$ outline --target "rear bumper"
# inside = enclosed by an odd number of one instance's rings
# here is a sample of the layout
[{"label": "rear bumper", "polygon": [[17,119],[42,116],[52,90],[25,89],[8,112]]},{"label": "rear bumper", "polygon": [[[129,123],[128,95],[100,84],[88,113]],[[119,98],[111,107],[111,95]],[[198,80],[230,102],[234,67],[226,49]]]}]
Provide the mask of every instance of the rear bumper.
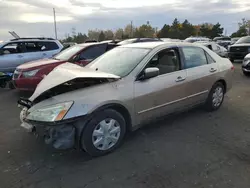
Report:
[{"label": "rear bumper", "polygon": [[13,83],[15,87],[19,90],[30,91],[34,91],[42,79],[43,78],[37,77],[32,77],[30,78],[21,78],[13,79]]},{"label": "rear bumper", "polygon": [[228,57],[232,59],[236,59],[243,60],[244,58],[248,53],[249,52],[229,52],[228,55]]}]

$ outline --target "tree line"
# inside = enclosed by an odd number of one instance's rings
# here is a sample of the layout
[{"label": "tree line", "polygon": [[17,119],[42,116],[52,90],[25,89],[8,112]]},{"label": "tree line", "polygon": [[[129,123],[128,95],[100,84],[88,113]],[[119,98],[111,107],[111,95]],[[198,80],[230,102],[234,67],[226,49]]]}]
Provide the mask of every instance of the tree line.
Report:
[{"label": "tree line", "polygon": [[[121,40],[132,38],[145,38],[150,37],[148,38],[156,37],[161,38],[184,39],[191,36],[200,36],[207,37],[213,39],[214,37],[223,36],[224,29],[220,23],[213,24],[209,23],[204,23],[196,25],[191,24],[187,19],[181,22],[175,17],[171,25],[166,24],[160,29],[152,27],[149,21],[147,23],[137,27],[135,27],[132,23],[127,25],[123,28],[120,28],[114,31],[110,30],[99,30],[97,29],[93,30],[89,30],[87,34],[84,34],[80,32],[76,33],[76,29],[72,27],[72,31],[71,35],[67,34],[67,36],[61,42],[71,42],[82,43],[88,40],[93,40],[100,41],[116,39],[123,39]],[[248,35],[250,31],[250,20],[243,19],[239,24],[239,29],[230,36],[232,37],[240,37]]]}]

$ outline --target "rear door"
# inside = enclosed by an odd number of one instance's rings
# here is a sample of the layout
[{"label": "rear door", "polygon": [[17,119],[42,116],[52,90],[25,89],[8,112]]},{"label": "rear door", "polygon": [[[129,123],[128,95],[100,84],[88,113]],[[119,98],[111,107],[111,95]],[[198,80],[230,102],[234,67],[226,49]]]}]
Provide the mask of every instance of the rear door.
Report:
[{"label": "rear door", "polygon": [[188,101],[189,105],[195,105],[201,102],[205,101],[212,86],[218,79],[218,65],[216,62],[206,51],[199,47],[182,47],[182,50],[184,58],[185,68],[187,72],[187,87],[186,91],[188,95]]},{"label": "rear door", "polygon": [[152,58],[144,69],[151,67],[155,67],[159,68],[160,75],[146,80],[139,80],[135,81],[134,87],[135,103],[136,116],[138,124],[144,123],[153,118],[162,116],[184,107],[186,104],[185,98],[186,98],[185,86],[186,82],[186,70],[182,70],[178,48],[169,48],[160,51]]},{"label": "rear door", "polygon": [[41,52],[42,58],[51,58],[51,57],[59,52],[59,47],[57,43],[53,41],[40,41],[42,42],[37,42],[37,44],[39,48],[40,50],[41,48]]},{"label": "rear door", "polygon": [[38,43],[35,41],[27,41],[23,42],[25,50],[25,52],[21,55],[23,55],[22,62],[20,63],[24,63],[40,59],[42,59],[43,55],[42,57],[42,51],[41,46],[38,46]]}]

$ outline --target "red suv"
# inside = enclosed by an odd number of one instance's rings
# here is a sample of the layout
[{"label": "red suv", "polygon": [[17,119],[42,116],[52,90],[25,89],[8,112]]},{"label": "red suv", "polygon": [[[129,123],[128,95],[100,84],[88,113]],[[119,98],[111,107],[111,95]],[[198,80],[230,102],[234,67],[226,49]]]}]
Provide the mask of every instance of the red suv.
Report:
[{"label": "red suv", "polygon": [[33,91],[37,88],[36,87],[44,77],[48,74],[57,66],[63,63],[68,62],[74,63],[83,66],[87,65],[90,62],[107,51],[117,46],[116,44],[110,43],[87,43],[83,44],[75,45],[61,52],[50,59],[43,59],[26,63],[18,66],[14,73],[13,78],[13,82],[16,88],[20,90]]}]

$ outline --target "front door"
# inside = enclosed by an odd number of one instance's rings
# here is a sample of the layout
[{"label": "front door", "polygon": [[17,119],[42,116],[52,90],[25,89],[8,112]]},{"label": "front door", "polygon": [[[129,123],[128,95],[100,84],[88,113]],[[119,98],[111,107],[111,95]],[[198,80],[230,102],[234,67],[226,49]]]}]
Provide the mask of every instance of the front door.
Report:
[{"label": "front door", "polygon": [[181,107],[185,106],[185,100],[186,96],[185,92],[186,76],[186,70],[182,70],[178,49],[176,47],[171,49],[166,49],[159,52],[154,56],[146,66],[145,69],[151,67],[155,67],[159,68],[159,76],[155,77],[145,80],[139,80],[135,81],[134,85],[134,89],[136,118],[138,124],[144,123],[151,119],[165,115],[174,111]]},{"label": "front door", "polygon": [[20,65],[23,60],[23,52],[22,43],[18,42],[10,42],[1,48],[1,49],[3,53],[4,54],[0,55],[0,72],[14,72],[15,68],[19,65]]}]

